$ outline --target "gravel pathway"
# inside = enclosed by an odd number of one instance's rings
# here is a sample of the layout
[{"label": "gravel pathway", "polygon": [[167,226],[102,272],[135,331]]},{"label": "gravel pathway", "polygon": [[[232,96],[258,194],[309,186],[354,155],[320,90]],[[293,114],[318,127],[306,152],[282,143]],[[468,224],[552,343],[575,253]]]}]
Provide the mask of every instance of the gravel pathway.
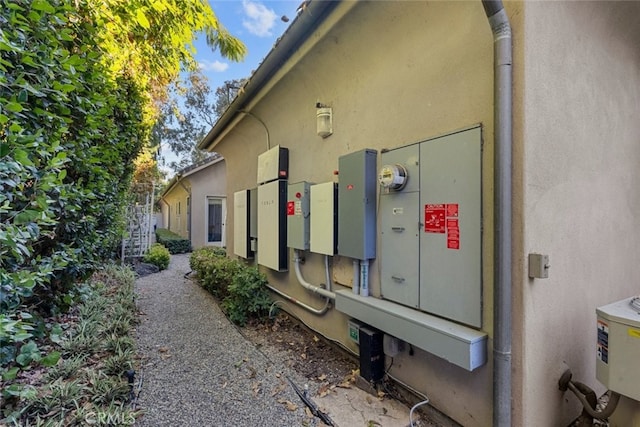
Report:
[{"label": "gravel pathway", "polygon": [[151,427],[172,426],[310,426],[323,424],[307,414],[302,403],[287,381],[287,376],[299,385],[303,384],[303,380],[267,358],[229,322],[210,295],[191,280],[183,278],[189,270],[188,255],[173,255],[168,270],[140,278],[136,282],[137,303],[140,313],[140,322],[136,330],[138,351],[142,361],[138,377],[143,379],[137,407],[145,413],[135,424]]}]

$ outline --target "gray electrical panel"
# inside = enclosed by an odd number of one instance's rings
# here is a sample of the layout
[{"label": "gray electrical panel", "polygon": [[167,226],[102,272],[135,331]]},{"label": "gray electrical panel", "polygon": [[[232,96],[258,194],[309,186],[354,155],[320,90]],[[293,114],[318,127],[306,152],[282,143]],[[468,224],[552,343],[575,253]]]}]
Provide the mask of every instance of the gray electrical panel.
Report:
[{"label": "gray electrical panel", "polygon": [[376,258],[376,205],[377,183],[376,179],[377,151],[372,149],[365,149],[339,157],[338,223],[338,253],[343,256],[363,260]]},{"label": "gray electrical panel", "polygon": [[310,183],[304,181],[299,183],[289,184],[288,188],[287,205],[287,246],[294,249],[304,250],[308,250],[310,246],[309,234],[310,212]]},{"label": "gray electrical panel", "polygon": [[381,153],[381,165],[398,165],[406,169],[406,185],[399,191],[381,189],[379,214],[381,225],[381,235],[380,256],[382,265],[381,272],[381,289],[382,297],[415,308],[419,308],[419,235],[421,230],[419,210],[419,145],[415,144],[390,151]]},{"label": "gray electrical panel", "polygon": [[480,126],[386,152],[381,155],[381,165],[398,165],[407,180],[406,185],[395,190],[389,189],[382,190],[380,201],[381,229],[381,291],[384,298],[445,318],[479,328],[482,324],[481,210],[481,160],[482,136]]}]

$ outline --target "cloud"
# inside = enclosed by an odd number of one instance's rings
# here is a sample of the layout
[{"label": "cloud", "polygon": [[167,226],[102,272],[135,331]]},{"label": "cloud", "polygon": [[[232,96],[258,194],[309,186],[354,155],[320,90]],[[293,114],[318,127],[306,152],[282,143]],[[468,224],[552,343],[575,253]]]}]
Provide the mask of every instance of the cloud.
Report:
[{"label": "cloud", "polygon": [[272,35],[271,30],[273,28],[278,17],[274,11],[264,6],[263,4],[249,0],[243,0],[243,8],[247,18],[243,20],[243,26],[251,33],[260,37],[267,37]]},{"label": "cloud", "polygon": [[222,62],[215,60],[217,61],[209,61],[205,60],[199,62],[199,66],[202,71],[207,71],[222,72],[228,69],[229,65],[230,64]]}]

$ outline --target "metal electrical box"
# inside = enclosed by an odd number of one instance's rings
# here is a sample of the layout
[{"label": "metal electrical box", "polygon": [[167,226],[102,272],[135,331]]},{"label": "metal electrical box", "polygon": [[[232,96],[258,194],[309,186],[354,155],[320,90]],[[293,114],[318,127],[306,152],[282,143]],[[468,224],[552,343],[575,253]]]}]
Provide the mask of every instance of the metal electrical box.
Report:
[{"label": "metal electrical box", "polygon": [[376,255],[376,239],[377,235],[376,206],[377,184],[376,176],[377,172],[377,151],[372,149],[365,149],[339,157],[338,226],[339,231],[338,238],[338,253],[343,256],[363,260],[374,259]]},{"label": "metal electrical box", "polygon": [[259,264],[277,271],[287,271],[287,259],[288,250],[286,243],[287,239],[286,218],[286,210],[287,180],[277,180],[262,185],[258,187],[258,208],[257,212],[258,242],[257,260]]},{"label": "metal electrical box", "polygon": [[288,149],[278,145],[263,153],[258,156],[257,179],[257,184],[260,184],[278,179],[288,179]]},{"label": "metal electrical box", "polygon": [[421,231],[419,201],[419,145],[416,144],[382,153],[381,158],[381,165],[399,165],[406,170],[406,185],[399,191],[381,189],[379,213],[381,226],[380,260],[382,264],[381,273],[381,289],[382,297],[415,308],[419,308],[419,235]]},{"label": "metal electrical box", "polygon": [[360,376],[366,380],[372,382],[378,382],[384,377],[384,366],[385,358],[383,348],[383,332],[367,326],[361,326],[359,329],[359,350]]},{"label": "metal electrical box", "polygon": [[609,389],[640,402],[640,296],[633,298],[629,298],[597,308],[597,341],[596,378]]},{"label": "metal electrical box", "polygon": [[309,240],[310,236],[310,183],[304,181],[293,184],[289,184],[288,188],[287,205],[287,246],[294,249],[305,250],[309,250],[310,246]]},{"label": "metal electrical box", "polygon": [[338,200],[337,193],[337,185],[334,181],[310,186],[310,249],[312,252],[331,256],[336,253],[337,235],[338,230],[337,217]]},{"label": "metal electrical box", "polygon": [[381,291],[384,298],[448,319],[478,328],[482,325],[481,211],[481,169],[482,135],[480,126],[386,152],[381,155],[381,165],[398,165],[406,176],[407,184],[397,190],[383,190],[380,197],[381,233]]},{"label": "metal electrical box", "polygon": [[234,193],[234,254],[246,259],[253,258],[253,252],[250,246],[250,237],[249,233],[250,229],[250,213],[251,207],[249,190],[242,190]]}]

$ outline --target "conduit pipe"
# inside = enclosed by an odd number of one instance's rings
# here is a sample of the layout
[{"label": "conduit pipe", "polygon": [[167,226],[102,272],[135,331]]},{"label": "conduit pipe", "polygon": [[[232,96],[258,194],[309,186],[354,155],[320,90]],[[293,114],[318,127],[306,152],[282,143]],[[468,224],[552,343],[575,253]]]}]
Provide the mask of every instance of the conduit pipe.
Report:
[{"label": "conduit pipe", "polygon": [[359,295],[360,291],[360,267],[359,260],[357,260],[353,259],[353,281],[352,290],[355,295]]},{"label": "conduit pipe", "polygon": [[512,43],[511,26],[501,0],[481,0],[494,36],[494,134],[495,170],[494,175],[495,197],[495,266],[493,344],[493,425],[499,427],[511,427],[511,376],[512,282],[511,255],[512,251],[512,218],[511,213],[512,193]]},{"label": "conduit pipe", "polygon": [[325,254],[325,273],[326,287],[328,291],[332,291],[333,286],[329,269],[329,256]]},{"label": "conduit pipe", "polygon": [[297,279],[301,286],[315,293],[331,300],[335,300],[336,296],[334,292],[325,289],[318,286],[313,285],[305,281],[301,274],[300,267],[300,259],[297,249],[294,252],[294,258],[295,270]]},{"label": "conduit pipe", "polygon": [[369,296],[369,260],[362,260],[360,263],[360,296],[367,297]]},{"label": "conduit pipe", "polygon": [[302,302],[272,286],[272,285],[267,284],[266,287],[275,293],[286,299],[286,300],[295,304],[303,308],[308,311],[318,315],[323,315],[328,311],[330,299],[326,299],[324,306],[320,309],[317,309],[309,305]]}]

